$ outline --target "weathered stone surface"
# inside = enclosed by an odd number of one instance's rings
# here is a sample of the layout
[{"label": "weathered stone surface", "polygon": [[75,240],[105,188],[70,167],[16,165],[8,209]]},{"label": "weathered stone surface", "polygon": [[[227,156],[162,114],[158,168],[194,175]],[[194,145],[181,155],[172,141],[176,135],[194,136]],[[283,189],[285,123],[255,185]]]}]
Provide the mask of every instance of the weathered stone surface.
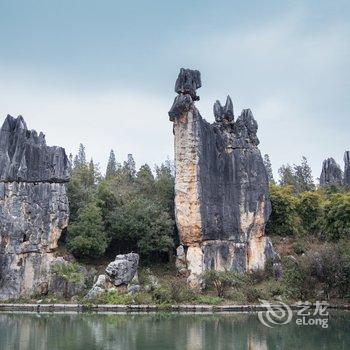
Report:
[{"label": "weathered stone surface", "polygon": [[137,294],[140,290],[141,289],[140,285],[136,284],[131,284],[127,286],[127,289],[128,293],[132,295]]},{"label": "weathered stone surface", "polygon": [[233,104],[231,99],[230,96],[227,96],[227,100],[226,101],[225,106],[221,106],[221,104],[219,100],[216,101],[214,105],[213,109],[215,120],[215,121],[219,123],[223,121],[224,119],[229,122],[233,122],[234,118]]},{"label": "weathered stone surface", "polygon": [[[185,254],[187,267],[190,272],[189,281],[195,283],[204,269],[235,270],[242,272],[252,269],[263,268],[267,258],[275,255],[268,237],[264,235],[266,223],[271,210],[268,192],[268,176],[258,146],[259,142],[257,135],[258,125],[249,109],[244,110],[234,123],[234,118],[232,101],[229,96],[223,108],[218,100],[214,106],[215,123],[211,124],[203,119],[193,103],[183,108],[177,108],[174,114],[174,104],[169,113],[170,118],[174,123],[176,176],[175,185],[175,214],[182,247],[179,251],[181,262],[177,263],[182,266]],[[188,76],[192,75],[186,70]]]},{"label": "weathered stone surface", "polygon": [[33,294],[47,292],[51,264],[55,261],[54,253],[62,230],[68,225],[69,210],[64,181],[67,181],[68,164],[64,150],[60,148],[46,146],[43,134],[38,135],[33,131],[28,131],[22,117],[17,118],[7,117],[3,126],[0,130],[0,172],[1,176],[0,185],[0,299],[16,298]]},{"label": "weathered stone surface", "polygon": [[97,280],[90,291],[88,293],[85,298],[92,299],[109,290],[114,290],[118,287],[128,285],[127,290],[133,294],[137,288],[131,288],[131,286],[136,286],[140,287],[138,283],[137,271],[139,262],[139,255],[135,253],[131,253],[127,254],[117,255],[115,260],[110,263],[107,267],[104,274],[98,276]]},{"label": "weathered stone surface", "polygon": [[179,94],[180,95],[186,95],[186,94],[190,95],[193,101],[199,100],[199,98],[196,94],[196,90],[201,87],[201,76],[199,71],[198,70],[194,70],[181,68],[181,69],[175,84],[175,92]]},{"label": "weathered stone surface", "polygon": [[101,274],[103,275],[99,275],[96,281],[91,289],[85,297],[87,299],[93,299],[97,297],[102,294],[110,287],[108,282],[107,277],[105,274]]},{"label": "weathered stone surface", "polygon": [[345,151],[344,156],[344,179],[343,181],[345,186],[346,186],[350,187],[350,151]]},{"label": "weathered stone surface", "polygon": [[343,181],[343,175],[342,171],[340,167],[333,158],[329,158],[323,161],[322,169],[320,177],[320,186],[325,187],[323,186],[334,185],[342,185]]},{"label": "weathered stone surface", "polygon": [[116,286],[123,284],[128,284],[133,278],[137,272],[139,260],[139,255],[135,253],[130,253],[128,254],[117,255],[115,260],[108,265],[106,269],[106,274],[111,282]]},{"label": "weathered stone surface", "polygon": [[28,130],[25,122],[21,116],[14,118],[8,115],[0,131],[0,181],[9,182],[13,181],[28,182],[67,182],[69,179],[69,173],[68,160],[64,149],[60,147],[50,147],[46,145],[45,137],[43,133],[38,134],[33,130]]}]

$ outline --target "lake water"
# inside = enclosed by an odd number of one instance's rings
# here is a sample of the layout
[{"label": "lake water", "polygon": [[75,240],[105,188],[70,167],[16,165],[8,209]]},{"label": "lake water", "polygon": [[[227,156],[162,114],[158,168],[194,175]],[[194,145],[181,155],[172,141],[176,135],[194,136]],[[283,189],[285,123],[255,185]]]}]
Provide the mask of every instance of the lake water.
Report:
[{"label": "lake water", "polygon": [[0,313],[0,350],[7,350],[80,350],[105,349],[130,350],[137,349],[148,350],[168,349],[187,350],[208,349],[212,350],[235,349],[259,350],[272,349],[285,350],[342,349],[350,349],[350,312],[334,312],[329,315],[329,328],[325,329],[320,326],[299,326],[292,322],[287,325],[281,325],[274,328],[268,328],[260,323],[256,314],[214,314],[204,315],[158,314],[125,315],[115,314],[45,314],[23,313]]}]

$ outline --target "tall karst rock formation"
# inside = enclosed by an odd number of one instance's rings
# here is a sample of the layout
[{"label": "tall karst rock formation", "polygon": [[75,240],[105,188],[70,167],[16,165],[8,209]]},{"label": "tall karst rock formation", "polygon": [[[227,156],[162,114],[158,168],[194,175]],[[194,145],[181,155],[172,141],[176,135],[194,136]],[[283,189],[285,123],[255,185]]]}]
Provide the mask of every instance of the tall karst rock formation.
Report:
[{"label": "tall karst rock formation", "polygon": [[50,147],[46,145],[45,137],[42,133],[38,134],[32,130],[28,130],[25,122],[21,116],[15,119],[8,115],[0,131],[0,299],[16,298],[37,293],[44,293],[48,287],[48,275],[51,263],[55,260],[54,253],[62,230],[68,225],[69,210],[65,184],[69,179],[69,163],[64,149],[59,147]]},{"label": "tall karst rock formation", "polygon": [[194,101],[200,100],[195,91],[201,87],[200,71],[181,69],[174,88],[178,94],[169,113],[172,122],[175,139],[175,163],[176,169],[175,192],[175,215],[181,244],[177,250],[177,265],[188,270],[190,284],[197,285],[200,281],[200,276],[206,269],[230,270],[242,272],[264,268],[267,258],[275,255],[269,238],[265,236],[265,226],[271,211],[268,190],[268,177],[258,146],[259,142],[257,135],[258,125],[249,109],[244,110],[235,121],[232,101],[229,96],[224,107],[217,101],[214,105],[215,122],[211,124],[204,120],[195,106]]},{"label": "tall karst rock formation", "polygon": [[322,165],[322,169],[320,177],[320,186],[323,187],[331,185],[342,185],[343,181],[343,173],[340,167],[335,160],[331,157],[324,160]]}]

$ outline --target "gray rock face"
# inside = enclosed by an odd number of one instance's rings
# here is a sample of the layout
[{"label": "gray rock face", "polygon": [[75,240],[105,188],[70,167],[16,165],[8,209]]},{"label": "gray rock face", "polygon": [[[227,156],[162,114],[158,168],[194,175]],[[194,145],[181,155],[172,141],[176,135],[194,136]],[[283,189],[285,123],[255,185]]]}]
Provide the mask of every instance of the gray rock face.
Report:
[{"label": "gray rock face", "polygon": [[64,150],[58,147],[50,147],[46,146],[43,134],[28,130],[22,116],[15,119],[8,115],[0,131],[0,292],[0,300],[47,292],[51,265],[55,260],[54,253],[62,230],[68,225],[69,212],[68,201],[64,181],[68,181],[68,162]]},{"label": "gray rock face", "polygon": [[329,158],[323,161],[322,170],[320,177],[320,186],[325,187],[323,186],[334,185],[342,185],[343,181],[343,175],[342,171],[340,167],[333,158]]},{"label": "gray rock face", "polygon": [[344,185],[350,187],[350,151],[345,151],[344,156]]},{"label": "gray rock face", "polygon": [[106,274],[112,283],[116,286],[123,284],[128,284],[132,280],[136,273],[138,268],[139,260],[139,255],[135,253],[128,253],[130,254],[117,255],[115,260],[108,265],[106,269]]},{"label": "gray rock face", "polygon": [[[244,271],[263,268],[267,258],[275,255],[269,240],[264,234],[265,226],[271,211],[268,190],[268,176],[259,150],[257,134],[258,125],[249,109],[244,110],[235,122],[232,101],[229,96],[223,108],[218,100],[214,106],[215,123],[211,124],[203,119],[193,102],[180,109],[176,101],[169,112],[170,120],[174,122],[176,179],[175,184],[175,202],[176,220],[182,247],[179,265],[183,265],[185,254],[188,270],[190,271],[189,282],[195,284],[204,270],[208,269]],[[192,74],[186,69],[186,76],[197,76],[196,72]],[[182,80],[183,71],[182,69],[178,80]]]},{"label": "gray rock face", "polygon": [[33,130],[28,130],[25,122],[21,116],[16,119],[8,115],[0,131],[0,181],[7,182],[51,182],[55,183],[66,182],[69,180],[69,174],[68,159],[63,148],[59,147],[50,147],[46,145],[45,137],[43,133],[38,134]]},{"label": "gray rock face", "polygon": [[224,108],[221,104],[219,100],[216,101],[214,105],[213,110],[215,118],[215,121],[219,123],[223,121],[224,119],[228,121],[228,122],[232,122],[234,119],[233,103],[229,95],[227,98]]},{"label": "gray rock face", "polygon": [[190,95],[193,101],[199,100],[199,98],[196,94],[196,90],[201,87],[201,76],[199,71],[198,70],[194,70],[181,68],[181,69],[175,84],[175,92],[179,94],[180,95],[186,95],[186,94]]}]

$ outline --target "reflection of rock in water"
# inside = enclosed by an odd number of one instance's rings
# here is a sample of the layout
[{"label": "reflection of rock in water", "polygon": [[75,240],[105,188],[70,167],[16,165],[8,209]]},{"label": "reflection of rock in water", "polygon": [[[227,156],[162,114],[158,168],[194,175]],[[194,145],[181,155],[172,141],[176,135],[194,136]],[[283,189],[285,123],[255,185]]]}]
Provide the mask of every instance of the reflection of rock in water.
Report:
[{"label": "reflection of rock in water", "polygon": [[194,350],[199,349],[218,350],[235,349],[261,350],[274,349],[346,349],[346,345],[350,343],[350,333],[347,327],[350,317],[348,313],[343,316],[331,316],[329,329],[323,329],[319,327],[299,327],[294,323],[274,328],[268,328],[259,322],[256,314],[202,315],[157,314],[149,315],[125,315],[67,314],[0,314],[0,349],[37,350],[67,350],[118,349],[122,350],[145,349]]},{"label": "reflection of rock in water", "polygon": [[247,339],[247,349],[250,350],[266,350],[268,349],[267,345],[266,338],[265,336],[249,335]]}]

